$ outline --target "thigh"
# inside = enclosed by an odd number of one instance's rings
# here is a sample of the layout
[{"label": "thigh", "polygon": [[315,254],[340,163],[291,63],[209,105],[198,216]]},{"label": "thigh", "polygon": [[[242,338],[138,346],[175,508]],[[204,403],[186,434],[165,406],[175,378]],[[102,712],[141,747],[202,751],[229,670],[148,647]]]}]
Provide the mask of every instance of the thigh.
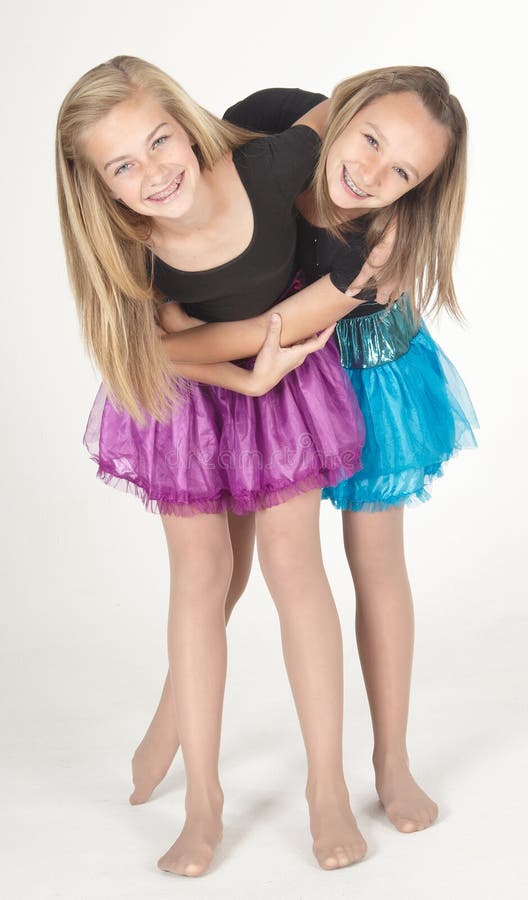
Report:
[{"label": "thigh", "polygon": [[227,516],[224,512],[216,514],[202,514],[187,516],[165,515],[161,516],[167,542],[172,575],[194,577],[201,581],[205,576],[224,575],[227,569],[231,575],[233,557]]},{"label": "thigh", "polygon": [[376,512],[342,511],[343,535],[345,549],[353,574],[363,574],[378,578],[382,573],[404,566],[404,506],[395,506]]},{"label": "thigh", "polygon": [[265,510],[256,513],[256,523],[257,547],[261,564],[271,563],[275,566],[281,566],[287,570],[294,570],[304,565],[319,563],[321,556],[319,529],[320,491],[315,490],[300,494],[285,502]]}]

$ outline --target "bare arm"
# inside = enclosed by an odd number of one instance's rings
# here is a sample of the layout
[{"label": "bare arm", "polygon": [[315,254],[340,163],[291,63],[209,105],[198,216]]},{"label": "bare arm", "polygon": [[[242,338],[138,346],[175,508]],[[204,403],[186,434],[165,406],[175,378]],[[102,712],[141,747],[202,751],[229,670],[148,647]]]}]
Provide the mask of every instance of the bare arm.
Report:
[{"label": "bare arm", "polygon": [[[253,377],[254,373],[228,362],[209,364],[176,363],[172,366],[173,374],[193,381],[225,388],[235,392],[249,396],[257,396],[266,392]],[[268,390],[274,385],[269,385]]]},{"label": "bare arm", "polygon": [[269,311],[257,317],[235,322],[210,323],[162,337],[165,351],[171,361],[180,363],[197,362],[217,363],[256,355],[263,345],[272,312],[279,313],[282,321],[281,344],[286,347],[325,329],[344,316],[361,302],[354,297],[347,296],[334,287],[328,275],[314,284],[277,304]]},{"label": "bare arm", "polygon": [[[163,337],[165,353],[172,362],[201,362],[214,363],[243,358],[257,354],[263,345],[272,312],[279,313],[282,321],[281,344],[286,347],[326,328],[345,316],[362,302],[355,297],[371,279],[376,280],[377,272],[391,254],[396,229],[392,227],[385,236],[371,252],[358,275],[344,294],[333,285],[329,275],[323,277],[305,289],[278,303],[270,310],[259,316],[235,322],[215,323],[204,324],[176,334],[170,334]],[[390,297],[399,297],[404,287],[400,285],[378,285],[378,302],[386,303]]]},{"label": "bare arm", "polygon": [[194,381],[226,388],[232,391],[250,396],[260,396],[272,389],[286,374],[303,363],[307,355],[321,349],[326,343],[333,331],[333,327],[328,328],[318,336],[289,348],[280,348],[281,332],[281,317],[273,314],[269,319],[264,342],[251,371],[228,362],[209,364],[177,363],[172,366],[174,374]]},{"label": "bare arm", "polygon": [[306,125],[312,128],[321,137],[323,136],[327,126],[330,104],[330,100],[324,100],[310,110],[303,116],[294,123],[294,125]]}]

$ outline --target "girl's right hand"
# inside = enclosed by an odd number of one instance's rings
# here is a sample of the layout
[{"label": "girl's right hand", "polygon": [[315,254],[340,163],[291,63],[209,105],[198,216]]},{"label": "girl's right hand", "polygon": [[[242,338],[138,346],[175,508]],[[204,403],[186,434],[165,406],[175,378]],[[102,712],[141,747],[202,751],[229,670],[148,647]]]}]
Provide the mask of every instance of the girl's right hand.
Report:
[{"label": "girl's right hand", "polygon": [[285,375],[302,364],[308,355],[321,349],[325,346],[335,327],[335,323],[327,328],[319,334],[288,347],[281,347],[280,342],[282,323],[281,316],[275,313],[271,317],[269,322],[265,341],[260,351],[256,357],[251,375],[253,396],[260,396],[266,393],[282,380]]},{"label": "girl's right hand", "polygon": [[390,300],[397,299],[403,293],[405,286],[395,283],[381,283],[378,276],[380,268],[384,266],[392,252],[396,235],[396,225],[392,223],[385,236],[371,251],[361,270],[344,294],[349,297],[355,297],[363,288],[376,286],[376,302],[385,306]]}]

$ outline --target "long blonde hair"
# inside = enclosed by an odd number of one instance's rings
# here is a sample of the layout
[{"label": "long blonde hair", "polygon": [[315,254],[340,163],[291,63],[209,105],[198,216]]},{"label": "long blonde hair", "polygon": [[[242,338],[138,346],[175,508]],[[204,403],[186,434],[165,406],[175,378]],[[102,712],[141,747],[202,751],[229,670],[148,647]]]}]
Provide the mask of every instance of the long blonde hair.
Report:
[{"label": "long blonde hair", "polygon": [[445,306],[454,317],[462,318],[453,283],[452,269],[460,232],[466,185],[467,119],[457,98],[450,94],[448,82],[438,71],[429,67],[403,66],[372,70],[342,81],[331,94],[329,120],[313,182],[315,204],[318,218],[335,236],[342,237],[347,230],[354,230],[353,221],[345,222],[343,211],[330,199],[325,172],[328,153],[332,144],[339,137],[355,115],[366,105],[388,94],[407,92],[415,93],[431,116],[448,130],[449,142],[444,158],[432,174],[389,206],[369,213],[366,240],[367,254],[382,239],[391,225],[396,224],[396,236],[392,252],[386,262],[379,270],[376,280],[405,284],[412,296],[416,312],[436,311]]},{"label": "long blonde hair", "polygon": [[150,244],[152,221],[113,199],[103,181],[84,153],[83,138],[85,130],[139,90],[148,91],[186,131],[192,142],[201,167],[212,169],[222,156],[251,138],[252,134],[218,119],[193,101],[176,82],[155,66],[136,57],[118,56],[92,69],[80,78],[66,96],[59,111],[56,135],[56,171],[61,228],[69,273],[85,343],[100,372],[113,402],[140,422],[144,421],[143,410],[160,419],[165,418],[174,399],[176,384],[169,362],[164,357],[156,329],[156,308],[158,300],[152,281],[153,255]]}]

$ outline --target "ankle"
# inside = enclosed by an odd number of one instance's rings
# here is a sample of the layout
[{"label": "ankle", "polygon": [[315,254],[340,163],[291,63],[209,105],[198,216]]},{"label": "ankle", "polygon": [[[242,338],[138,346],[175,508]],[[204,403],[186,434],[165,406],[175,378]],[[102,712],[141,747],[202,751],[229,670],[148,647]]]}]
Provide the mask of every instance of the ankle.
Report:
[{"label": "ankle", "polygon": [[309,805],[314,806],[323,805],[336,802],[349,802],[349,795],[343,772],[333,773],[331,777],[318,778],[310,777],[307,782],[305,793],[306,799]]},{"label": "ankle", "polygon": [[397,771],[395,770],[409,769],[409,759],[406,747],[392,748],[375,748],[373,752],[372,760],[374,768],[376,772]]},{"label": "ankle", "polygon": [[224,796],[223,792],[219,783],[205,786],[201,785],[197,788],[189,788],[186,794],[185,807],[188,814],[209,815],[220,816],[223,810]]}]

